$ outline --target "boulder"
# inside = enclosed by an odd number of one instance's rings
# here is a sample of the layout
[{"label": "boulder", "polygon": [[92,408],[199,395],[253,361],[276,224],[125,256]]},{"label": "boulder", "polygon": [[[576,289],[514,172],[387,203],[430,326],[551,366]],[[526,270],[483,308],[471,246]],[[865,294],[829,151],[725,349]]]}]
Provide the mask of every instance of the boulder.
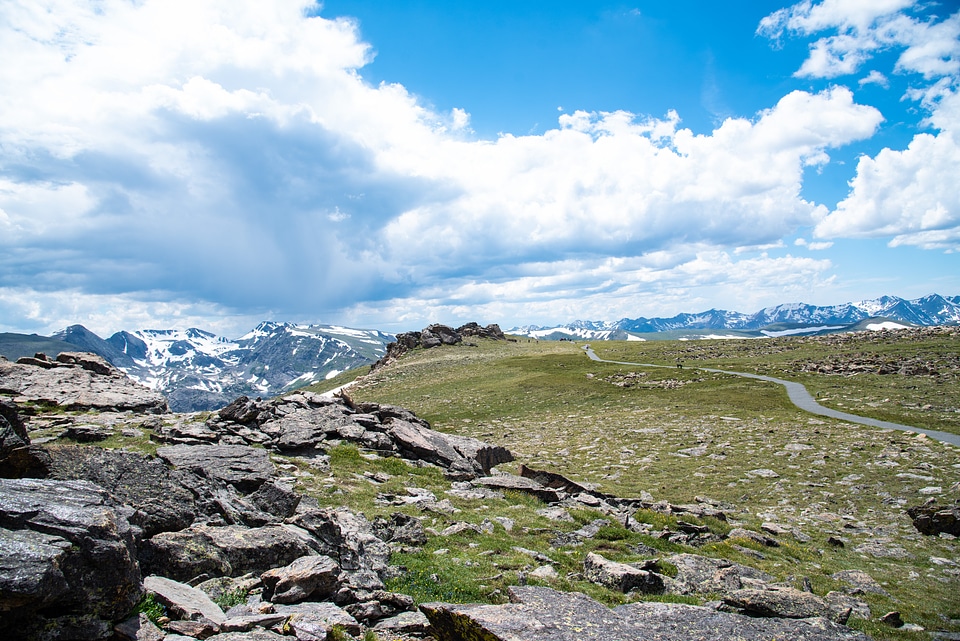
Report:
[{"label": "boulder", "polygon": [[430,621],[432,634],[439,641],[460,641],[464,639],[483,639],[487,641],[513,641],[519,639],[535,639],[539,641],[579,641],[619,639],[656,639],[660,641],[688,641],[692,639],[737,639],[741,641],[767,641],[772,638],[799,639],[806,641],[870,641],[866,635],[821,618],[801,620],[759,619],[721,612],[704,607],[679,604],[639,602],[610,609],[581,593],[564,593],[541,587],[525,586],[508,588],[511,603],[499,605],[427,603],[419,607]]},{"label": "boulder", "polygon": [[751,616],[799,619],[815,617],[830,617],[832,613],[828,603],[816,595],[789,587],[769,586],[764,589],[740,589],[724,595],[722,600],[725,604]]},{"label": "boulder", "polygon": [[280,525],[271,525],[255,528],[234,525],[219,527],[195,525],[178,532],[162,532],[141,544],[140,561],[143,571],[168,577],[178,581],[188,581],[204,573],[212,577],[225,576],[239,576],[248,572],[259,573],[288,564],[300,557],[317,553],[317,542],[296,528]]},{"label": "boulder", "polygon": [[908,508],[907,512],[913,522],[914,527],[924,535],[937,535],[941,533],[945,533],[960,537],[960,505],[955,504],[951,506],[938,506],[934,500],[923,505]]},{"label": "boulder", "polygon": [[113,623],[128,615],[141,595],[140,572],[137,564],[133,532],[126,518],[126,510],[104,490],[88,482],[39,479],[0,479],[0,627],[11,639],[40,637],[84,640],[108,637]]},{"label": "boulder", "polygon": [[560,501],[561,497],[556,490],[542,485],[533,479],[512,475],[503,474],[476,479],[475,483],[484,487],[501,491],[516,491],[531,495],[547,503],[556,503]]},{"label": "boulder", "polygon": [[777,580],[773,576],[751,567],[735,563],[725,559],[718,559],[691,554],[676,554],[664,560],[677,568],[677,574],[669,584],[669,591],[678,594],[726,594],[747,587],[756,587]]},{"label": "boulder", "polygon": [[220,607],[215,603],[202,591],[185,584],[160,576],[146,576],[143,581],[144,589],[155,596],[158,602],[164,605],[173,618],[195,621],[205,618],[217,624],[221,623],[226,620],[226,616]]},{"label": "boulder", "polygon": [[29,364],[0,361],[0,389],[8,391],[28,401],[59,406],[70,410],[109,409],[142,413],[160,414],[168,411],[167,401],[162,395],[135,382],[97,356],[90,354],[64,353],[64,359],[73,362],[44,361],[40,359],[32,359]]},{"label": "boulder", "polygon": [[150,537],[160,532],[180,530],[190,525],[197,516],[194,493],[189,489],[195,482],[166,466],[161,460],[136,453],[77,446],[53,446],[48,449],[50,458],[50,477],[62,480],[87,480],[102,487],[135,510],[129,517],[130,523],[141,529],[143,537]]},{"label": "boulder", "polygon": [[240,445],[175,445],[157,449],[157,455],[169,464],[192,472],[202,477],[219,481],[232,485],[242,492],[254,492],[269,479],[276,475],[276,469],[266,450]]},{"label": "boulder", "polygon": [[277,614],[282,614],[289,617],[288,624],[297,639],[303,639],[311,641],[315,639],[323,640],[328,638],[328,634],[335,625],[352,635],[359,635],[362,627],[355,618],[338,606],[329,602],[303,602],[295,605],[276,604],[274,608]]},{"label": "boulder", "polygon": [[340,569],[336,562],[326,556],[302,556],[286,566],[269,570],[261,574],[261,580],[264,586],[263,599],[275,603],[297,603],[312,597],[320,599],[331,596],[336,591]]},{"label": "boulder", "polygon": [[37,478],[46,476],[49,462],[45,450],[38,446],[32,446],[26,427],[20,417],[17,405],[13,401],[1,400],[0,405],[0,478],[15,478],[32,477]]},{"label": "boulder", "polygon": [[627,564],[611,561],[596,553],[589,553],[585,558],[583,564],[585,578],[590,581],[614,590],[624,593],[635,591],[651,594],[660,594],[664,592],[664,582],[660,575]]},{"label": "boulder", "polygon": [[379,576],[386,570],[390,555],[390,549],[384,541],[377,537],[370,522],[362,514],[356,514],[346,508],[307,509],[288,519],[288,523],[298,526],[315,537],[319,545],[318,552],[335,560],[341,569],[348,573],[367,571]]}]

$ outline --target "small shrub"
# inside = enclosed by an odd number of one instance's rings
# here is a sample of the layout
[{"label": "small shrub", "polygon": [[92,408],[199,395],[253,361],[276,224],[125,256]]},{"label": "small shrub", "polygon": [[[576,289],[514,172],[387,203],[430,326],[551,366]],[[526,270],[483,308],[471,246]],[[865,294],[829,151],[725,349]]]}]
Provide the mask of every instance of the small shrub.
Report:
[{"label": "small shrub", "polygon": [[236,588],[236,589],[223,592],[213,600],[221,609],[225,611],[237,605],[245,603],[248,596],[248,592],[241,588]]},{"label": "small shrub", "polygon": [[156,600],[155,594],[147,592],[141,598],[135,609],[135,614],[144,613],[152,622],[156,624],[159,618],[166,615],[166,608]]}]

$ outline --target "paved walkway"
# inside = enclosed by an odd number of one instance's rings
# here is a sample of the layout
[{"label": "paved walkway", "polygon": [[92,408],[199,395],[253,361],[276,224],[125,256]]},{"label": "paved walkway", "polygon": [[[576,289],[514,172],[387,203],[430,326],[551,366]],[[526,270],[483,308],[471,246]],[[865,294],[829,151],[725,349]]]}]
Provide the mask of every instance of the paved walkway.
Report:
[{"label": "paved walkway", "polygon": [[[880,428],[914,432],[924,434],[933,439],[960,447],[960,435],[899,424],[856,415],[825,407],[816,402],[803,385],[799,383],[762,375],[701,367],[696,367],[700,370],[733,375],[775,383],[785,386],[789,398],[798,408],[814,414]],[[633,366],[670,368],[673,366],[605,360],[598,357],[588,344],[583,347],[588,357],[594,361]]]}]

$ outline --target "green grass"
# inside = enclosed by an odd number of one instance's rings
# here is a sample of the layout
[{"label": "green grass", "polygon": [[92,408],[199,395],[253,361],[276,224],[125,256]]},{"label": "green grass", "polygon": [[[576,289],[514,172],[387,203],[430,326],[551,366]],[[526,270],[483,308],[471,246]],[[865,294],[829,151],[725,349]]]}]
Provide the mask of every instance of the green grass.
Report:
[{"label": "green grass", "polygon": [[[393,366],[359,379],[349,392],[355,400],[397,404],[413,410],[439,430],[476,437],[508,447],[523,464],[560,473],[620,496],[639,496],[643,491],[673,503],[692,502],[698,495],[729,505],[729,519],[756,530],[767,520],[793,528],[812,539],[806,544],[781,535],[778,549],[739,540],[691,548],[629,531],[612,523],[598,537],[575,549],[551,549],[551,532],[573,530],[601,515],[574,509],[575,523],[562,525],[529,517],[536,507],[515,496],[478,506],[452,501],[465,513],[438,519],[437,529],[454,520],[524,514],[526,522],[508,535],[497,528],[492,536],[457,541],[434,540],[418,558],[401,562],[429,577],[431,567],[445,567],[443,585],[469,598],[497,602],[518,571],[538,564],[509,553],[514,545],[542,551],[556,559],[560,578],[552,587],[581,590],[611,605],[625,599],[575,578],[586,552],[597,551],[619,562],[641,560],[630,548],[640,542],[668,554],[683,551],[722,557],[759,568],[785,581],[809,577],[819,595],[841,587],[828,576],[842,569],[863,569],[885,586],[891,597],[865,596],[877,616],[898,608],[908,621],[929,629],[960,630],[944,616],[956,608],[959,566],[936,566],[929,557],[958,558],[957,541],[919,536],[904,513],[904,506],[922,503],[921,487],[942,486],[944,500],[956,498],[960,480],[960,453],[956,448],[904,433],[857,426],[804,413],[791,405],[782,386],[695,370],[696,365],[762,373],[804,382],[815,395],[842,386],[843,410],[857,413],[879,394],[891,401],[873,409],[875,417],[909,423],[914,416],[905,405],[920,385],[943,393],[941,405],[954,413],[926,410],[924,427],[954,432],[953,416],[960,405],[960,388],[952,378],[942,382],[898,375],[829,376],[800,372],[801,363],[831,360],[838,350],[836,337],[832,341],[800,340],[593,343],[600,358],[672,365],[680,353],[685,368],[651,368],[591,362],[575,344],[478,341],[479,347],[455,347],[413,351]],[[868,343],[874,352],[898,358],[929,358],[958,351],[956,337],[899,345],[888,337]],[[906,559],[875,558],[854,548],[879,537],[909,553]],[[635,518],[658,529],[676,524],[676,518],[641,510]],[[714,519],[695,520],[684,515],[683,520],[705,525],[724,535],[733,525]],[[888,627],[877,632],[875,638],[911,638]],[[630,388],[613,384],[630,373],[643,373]],[[499,575],[483,584],[489,589],[478,596],[469,585]],[[843,549],[826,544],[831,535],[849,541]],[[761,468],[775,471],[774,479],[747,473]],[[856,352],[857,346],[843,338],[842,348]],[[431,552],[440,547],[451,551],[439,558]],[[760,560],[731,544],[764,555]],[[884,415],[886,405],[900,409]]]}]

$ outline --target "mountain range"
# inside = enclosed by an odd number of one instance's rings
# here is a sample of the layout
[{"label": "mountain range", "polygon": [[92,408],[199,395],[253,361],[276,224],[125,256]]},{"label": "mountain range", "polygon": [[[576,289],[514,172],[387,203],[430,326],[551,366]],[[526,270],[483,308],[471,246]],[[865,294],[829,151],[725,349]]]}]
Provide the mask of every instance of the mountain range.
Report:
[{"label": "mountain range", "polygon": [[[130,377],[167,396],[172,411],[217,410],[240,396],[272,397],[379,360],[396,336],[376,330],[362,330],[330,325],[306,325],[265,321],[239,339],[228,339],[200,329],[120,331],[105,340],[81,325],[72,325],[49,337],[19,334],[0,334],[0,354],[12,360],[41,351],[53,355],[63,351],[87,351],[99,354]],[[625,318],[615,322],[580,321],[554,327],[528,326],[512,328],[505,333],[544,340],[627,340],[772,337],[790,335],[805,335],[917,325],[960,325],[960,296],[946,297],[934,294],[911,301],[892,296],[833,306],[787,304],[765,308],[752,314],[714,309],[694,314],[684,313],[668,318]]]},{"label": "mountain range", "polygon": [[589,340],[688,339],[715,337],[743,338],[800,334],[817,334],[868,329],[870,325],[877,326],[948,325],[960,324],[960,296],[944,297],[936,293],[913,300],[890,296],[832,306],[817,306],[800,303],[784,304],[762,309],[752,314],[713,309],[698,313],[684,313],[668,318],[624,318],[615,322],[595,321],[580,321],[553,327],[525,326],[509,329],[506,333],[544,340],[572,339]]},{"label": "mountain range", "polygon": [[231,340],[200,329],[120,331],[105,340],[81,325],[73,325],[48,337],[17,334],[0,334],[0,354],[12,359],[42,351],[55,354],[61,351],[88,351],[98,354],[132,378],[166,396],[173,411],[184,412],[216,409],[230,403],[239,396],[270,397],[334,376],[341,372],[374,362],[384,354],[394,335],[374,330],[360,330],[337,326],[264,322],[239,339]]}]

